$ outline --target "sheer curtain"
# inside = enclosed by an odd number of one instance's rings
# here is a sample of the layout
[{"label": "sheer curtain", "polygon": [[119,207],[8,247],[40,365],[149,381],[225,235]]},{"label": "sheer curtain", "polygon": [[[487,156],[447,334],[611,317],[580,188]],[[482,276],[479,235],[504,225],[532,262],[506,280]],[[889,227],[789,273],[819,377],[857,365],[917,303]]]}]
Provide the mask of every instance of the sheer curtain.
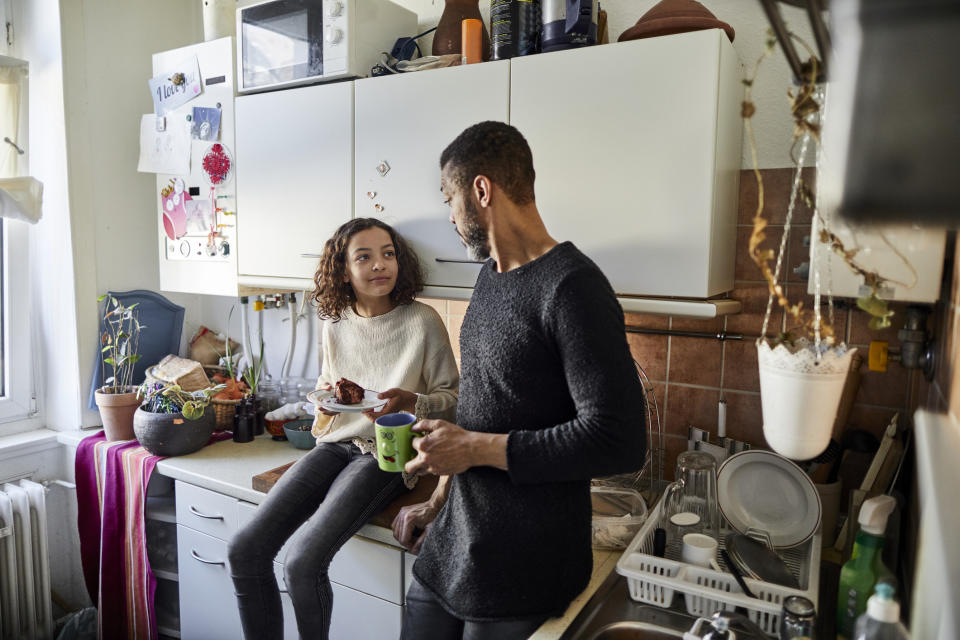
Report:
[{"label": "sheer curtain", "polygon": [[8,138],[17,144],[20,128],[20,119],[21,91],[27,68],[23,66],[8,66],[0,65],[0,178],[9,178],[21,175],[19,164],[19,154],[14,146],[1,139]]},{"label": "sheer curtain", "polygon": [[22,161],[23,156],[15,145],[24,146],[19,139],[22,97],[27,71],[27,65],[21,63],[10,65],[0,64],[0,217],[16,219],[35,224],[41,218],[42,185],[39,181],[23,175],[28,168]]}]

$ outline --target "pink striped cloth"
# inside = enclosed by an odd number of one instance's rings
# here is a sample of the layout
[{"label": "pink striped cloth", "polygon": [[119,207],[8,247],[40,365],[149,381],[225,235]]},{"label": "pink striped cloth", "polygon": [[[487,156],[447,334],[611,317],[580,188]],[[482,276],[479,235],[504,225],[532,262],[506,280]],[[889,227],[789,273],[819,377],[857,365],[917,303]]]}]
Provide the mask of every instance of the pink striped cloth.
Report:
[{"label": "pink striped cloth", "polygon": [[[82,439],[78,447],[75,464],[78,504],[78,520],[84,576],[89,594],[98,607],[99,635],[100,640],[156,640],[158,632],[154,601],[156,581],[147,556],[144,510],[149,479],[157,463],[163,457],[151,455],[136,440],[106,442],[104,432]],[[230,432],[214,434],[211,442],[231,437]]]}]

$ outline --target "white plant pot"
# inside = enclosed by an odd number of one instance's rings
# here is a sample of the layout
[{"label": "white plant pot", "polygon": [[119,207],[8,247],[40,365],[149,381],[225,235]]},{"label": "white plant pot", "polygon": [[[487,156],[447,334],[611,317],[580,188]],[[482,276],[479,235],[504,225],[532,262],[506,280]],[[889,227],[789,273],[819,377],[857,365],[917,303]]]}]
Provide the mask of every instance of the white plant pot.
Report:
[{"label": "white plant pot", "polygon": [[855,349],[840,347],[826,349],[818,364],[812,345],[799,344],[794,351],[781,344],[772,350],[766,340],[759,340],[757,344],[764,434],[767,444],[777,453],[791,460],[810,460],[824,451],[830,440],[845,381]]}]

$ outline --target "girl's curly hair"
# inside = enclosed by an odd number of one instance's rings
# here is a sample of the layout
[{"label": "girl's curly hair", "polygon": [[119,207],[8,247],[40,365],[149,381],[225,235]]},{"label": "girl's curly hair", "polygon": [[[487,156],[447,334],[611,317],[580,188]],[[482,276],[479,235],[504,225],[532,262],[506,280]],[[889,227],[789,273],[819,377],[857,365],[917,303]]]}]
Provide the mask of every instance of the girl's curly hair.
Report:
[{"label": "girl's curly hair", "polygon": [[314,277],[315,288],[311,296],[317,307],[319,318],[338,321],[343,310],[357,300],[351,284],[344,281],[347,245],[356,233],[375,227],[382,229],[388,233],[395,248],[398,267],[397,282],[389,297],[394,305],[410,304],[424,287],[424,271],[419,258],[410,245],[389,225],[375,218],[355,218],[340,226],[331,238],[327,240]]}]

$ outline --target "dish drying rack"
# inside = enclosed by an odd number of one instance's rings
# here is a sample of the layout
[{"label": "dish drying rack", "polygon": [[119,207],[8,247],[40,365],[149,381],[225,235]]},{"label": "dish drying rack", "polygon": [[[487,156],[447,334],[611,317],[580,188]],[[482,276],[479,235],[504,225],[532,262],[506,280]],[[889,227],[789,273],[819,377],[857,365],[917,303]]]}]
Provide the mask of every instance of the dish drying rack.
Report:
[{"label": "dish drying rack", "polygon": [[[653,555],[654,532],[661,519],[663,504],[661,499],[617,563],[616,571],[627,578],[630,595],[633,600],[663,608],[671,608],[678,593],[683,594],[686,612],[697,617],[707,617],[719,610],[727,611],[743,606],[749,619],[771,636],[778,633],[783,600],[792,595],[807,597],[815,606],[818,600],[821,535],[819,529],[810,540],[794,548],[777,551],[801,587],[797,589],[744,577],[746,583],[758,598],[750,598],[743,593],[735,578],[718,553],[717,561],[724,573],[680,561],[681,542],[669,539],[664,558]],[[727,526],[724,522],[724,529],[719,541],[719,547],[724,549]]]},{"label": "dish drying rack", "polygon": [[638,362],[634,361],[638,377],[644,390],[646,414],[647,445],[644,465],[636,472],[593,479],[592,484],[596,486],[608,486],[633,489],[640,493],[648,505],[654,504],[664,488],[663,476],[664,444],[663,432],[659,409],[654,388],[643,368]]}]

